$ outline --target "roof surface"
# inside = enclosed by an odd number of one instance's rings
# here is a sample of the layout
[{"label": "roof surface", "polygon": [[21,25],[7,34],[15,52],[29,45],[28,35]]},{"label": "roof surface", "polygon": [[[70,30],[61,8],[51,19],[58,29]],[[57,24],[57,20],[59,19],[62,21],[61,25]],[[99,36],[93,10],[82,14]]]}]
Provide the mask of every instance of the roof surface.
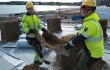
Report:
[{"label": "roof surface", "polygon": [[[23,68],[21,67],[24,66],[26,63],[27,65],[33,63],[34,57],[35,52],[34,52],[33,48],[26,43],[25,36],[23,33],[20,37],[20,38],[16,44],[14,42],[14,48],[12,45],[10,46],[9,47],[10,43],[8,44],[8,48],[3,48],[2,46],[6,45],[4,44],[6,43],[0,42],[0,49],[4,50],[6,52],[0,51],[0,70],[17,70],[21,68],[19,67]],[[57,64],[55,67],[54,61],[56,61],[56,52],[53,51],[46,48],[43,48],[43,51],[42,51],[45,58],[51,62],[51,63],[50,65],[46,65],[46,64],[41,65],[41,67],[45,68],[45,70],[60,70],[60,68]],[[70,34],[77,33],[77,32],[74,28],[73,26],[62,25],[61,28],[62,28],[62,32],[58,33],[52,33],[55,35],[59,37],[59,38],[66,35]],[[110,38],[108,38],[106,42],[105,40],[105,55],[103,56],[103,60],[105,60],[108,64],[110,68],[110,45],[109,47],[110,43]],[[107,29],[107,33],[109,37],[110,35],[110,29]],[[12,56],[11,56],[7,54],[11,54]],[[16,58],[20,58],[18,59],[14,59]],[[14,56],[15,58],[11,57]],[[17,64],[16,62],[18,62],[18,65]],[[20,63],[21,65],[21,66],[19,66]],[[41,31],[40,33],[42,33]],[[8,57],[5,57],[6,56]]]}]

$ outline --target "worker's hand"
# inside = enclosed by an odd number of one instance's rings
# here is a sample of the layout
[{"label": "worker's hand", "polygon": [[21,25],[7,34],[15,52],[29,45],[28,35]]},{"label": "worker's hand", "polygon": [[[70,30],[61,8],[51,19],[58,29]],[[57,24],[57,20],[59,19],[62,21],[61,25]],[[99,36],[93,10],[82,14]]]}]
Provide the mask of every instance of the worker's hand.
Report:
[{"label": "worker's hand", "polygon": [[41,30],[46,33],[48,33],[48,31],[44,28],[41,29]]},{"label": "worker's hand", "polygon": [[66,50],[68,50],[74,46],[69,45],[71,44],[69,43],[66,44],[62,47]]},{"label": "worker's hand", "polygon": [[33,29],[29,29],[29,33],[33,33],[36,34],[37,32]]}]

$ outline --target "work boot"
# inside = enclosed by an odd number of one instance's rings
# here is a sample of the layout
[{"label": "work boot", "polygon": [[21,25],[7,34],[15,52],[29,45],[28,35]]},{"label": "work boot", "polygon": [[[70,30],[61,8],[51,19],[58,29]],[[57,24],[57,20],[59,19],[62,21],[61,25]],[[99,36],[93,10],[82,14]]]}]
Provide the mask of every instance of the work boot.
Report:
[{"label": "work boot", "polygon": [[38,59],[38,61],[34,61],[34,64],[42,65],[42,61],[41,63]]},{"label": "work boot", "polygon": [[45,60],[44,63],[49,65],[50,63],[50,61]]}]

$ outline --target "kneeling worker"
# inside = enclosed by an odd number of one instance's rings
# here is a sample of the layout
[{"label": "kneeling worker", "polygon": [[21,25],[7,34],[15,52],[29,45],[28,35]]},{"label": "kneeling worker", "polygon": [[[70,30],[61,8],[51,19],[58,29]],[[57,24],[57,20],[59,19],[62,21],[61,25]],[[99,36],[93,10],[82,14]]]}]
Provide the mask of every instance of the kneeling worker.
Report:
[{"label": "kneeling worker", "polygon": [[84,0],[84,1],[81,6],[81,14],[83,17],[83,23],[82,27],[78,32],[77,36],[76,36],[69,42],[64,46],[63,47],[64,49],[69,50],[69,49],[74,47],[76,45],[81,44],[79,43],[83,42],[83,50],[80,51],[76,57],[78,63],[77,66],[77,70],[87,70],[95,63],[104,55],[104,46],[103,33],[102,28],[98,21],[100,20],[100,19],[96,12],[95,13],[96,7],[96,1],[94,0]]}]

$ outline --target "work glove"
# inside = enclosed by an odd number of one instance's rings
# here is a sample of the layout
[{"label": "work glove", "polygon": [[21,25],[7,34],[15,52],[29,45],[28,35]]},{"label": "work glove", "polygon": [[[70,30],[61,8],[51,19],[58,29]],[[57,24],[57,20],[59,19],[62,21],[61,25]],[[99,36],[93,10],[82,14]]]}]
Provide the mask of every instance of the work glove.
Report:
[{"label": "work glove", "polygon": [[40,29],[44,32],[48,33],[48,31],[44,28]]},{"label": "work glove", "polygon": [[29,29],[29,33],[33,33],[36,34],[37,32],[33,29]]},{"label": "work glove", "polygon": [[70,43],[65,44],[63,47],[65,50],[69,50],[69,49],[74,47],[74,45],[70,45]]}]

